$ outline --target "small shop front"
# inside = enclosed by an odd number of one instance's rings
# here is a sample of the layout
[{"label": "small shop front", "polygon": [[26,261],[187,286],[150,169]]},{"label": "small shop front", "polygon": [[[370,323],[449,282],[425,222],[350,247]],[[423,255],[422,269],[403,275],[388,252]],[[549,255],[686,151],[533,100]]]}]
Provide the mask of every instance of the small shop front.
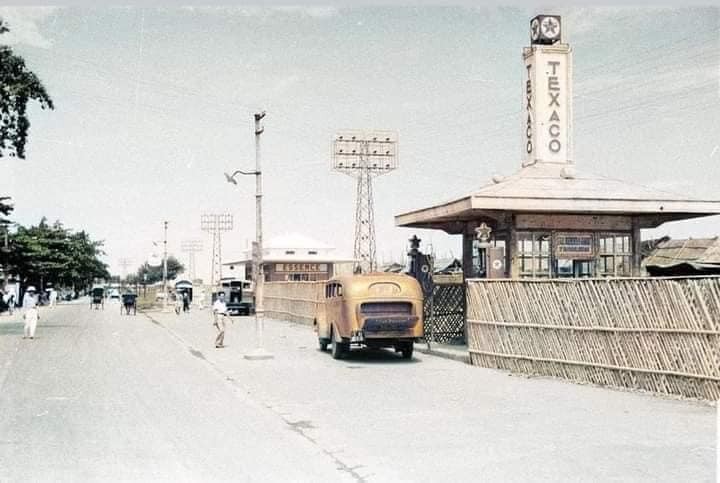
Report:
[{"label": "small shop front", "polygon": [[[633,225],[631,217],[605,217],[593,215],[554,216],[542,214],[516,214],[510,227],[504,227],[491,220],[477,229],[472,230],[476,223],[468,222],[467,226],[479,236],[467,235],[466,240],[469,247],[467,258],[473,261],[464,275],[471,278],[485,277],[500,278],[512,276],[516,278],[547,278],[615,276],[631,276],[636,273]],[[483,231],[487,232],[488,239],[486,243],[481,240]],[[512,249],[508,245],[512,238],[514,242]],[[493,226],[500,229],[494,234]],[[597,230],[591,227],[601,225]]]}]

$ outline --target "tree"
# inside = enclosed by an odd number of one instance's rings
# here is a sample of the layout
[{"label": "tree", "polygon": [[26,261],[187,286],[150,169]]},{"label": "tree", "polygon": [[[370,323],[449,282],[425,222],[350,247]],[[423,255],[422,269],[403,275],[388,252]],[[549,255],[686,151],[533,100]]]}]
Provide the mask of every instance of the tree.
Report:
[{"label": "tree", "polygon": [[12,198],[5,196],[0,196],[0,223],[7,223],[10,221],[2,217],[10,215],[14,208],[12,204],[7,202]]},{"label": "tree", "polygon": [[5,279],[5,283],[7,283],[8,272],[7,269],[7,262],[8,254],[10,250],[9,245],[9,232],[10,220],[3,217],[10,215],[14,207],[6,201],[11,199],[8,197],[0,197],[0,236],[3,238],[0,238],[0,272],[4,274]]},{"label": "tree", "polygon": [[64,228],[59,221],[50,226],[44,217],[37,226],[26,227],[18,226],[16,233],[10,236],[10,249],[6,256],[6,263],[11,270],[20,276],[22,283],[36,285],[42,289],[49,285],[82,288],[88,287],[97,278],[105,279],[109,277],[106,264],[98,258],[103,255],[102,242],[94,241],[83,231],[76,233]]},{"label": "tree", "polygon": [[[162,281],[163,277],[163,267],[162,265],[155,267],[148,265],[150,264],[145,263],[138,269],[137,276],[140,281],[150,284]],[[184,267],[180,262],[180,261],[173,256],[168,256],[167,261],[167,280],[171,280],[175,278],[180,274],[184,272]]]},{"label": "tree", "polygon": [[[14,54],[11,48],[0,44],[0,157],[8,155],[12,157],[16,156],[24,160],[25,155],[25,147],[30,124],[26,111],[28,102],[32,100],[39,102],[42,109],[54,109],[53,102],[38,77],[31,71],[27,69],[23,58]],[[0,35],[9,31],[0,18]]]}]

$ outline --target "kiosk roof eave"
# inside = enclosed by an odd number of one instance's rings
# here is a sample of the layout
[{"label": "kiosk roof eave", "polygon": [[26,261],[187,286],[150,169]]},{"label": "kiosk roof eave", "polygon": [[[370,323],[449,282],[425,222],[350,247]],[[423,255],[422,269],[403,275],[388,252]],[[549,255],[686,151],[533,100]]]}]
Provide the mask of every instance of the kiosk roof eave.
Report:
[{"label": "kiosk roof eave", "polygon": [[454,201],[398,215],[395,218],[396,226],[444,230],[449,233],[461,233],[463,223],[484,219],[499,219],[503,214],[534,213],[548,215],[559,214],[612,215],[639,216],[642,228],[652,228],[667,222],[716,215],[720,215],[720,201],[637,200],[574,198],[535,198],[487,197],[470,195]]}]

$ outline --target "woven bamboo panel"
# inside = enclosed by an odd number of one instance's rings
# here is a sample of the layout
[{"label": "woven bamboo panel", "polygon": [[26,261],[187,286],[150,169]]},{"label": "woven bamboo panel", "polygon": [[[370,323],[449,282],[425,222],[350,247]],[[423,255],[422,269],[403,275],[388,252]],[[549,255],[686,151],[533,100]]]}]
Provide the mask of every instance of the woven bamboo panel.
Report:
[{"label": "woven bamboo panel", "polygon": [[465,284],[435,284],[432,295],[426,298],[424,302],[424,334],[425,338],[435,342],[444,343],[465,343]]},{"label": "woven bamboo panel", "polygon": [[572,380],[712,400],[720,399],[720,277],[634,278],[611,279],[535,280],[474,280],[467,282],[469,350],[473,364],[531,374],[560,377]]},{"label": "woven bamboo panel", "polygon": [[324,281],[317,282],[270,282],[264,284],[264,309],[267,317],[298,322],[311,325],[317,314],[324,304]]}]

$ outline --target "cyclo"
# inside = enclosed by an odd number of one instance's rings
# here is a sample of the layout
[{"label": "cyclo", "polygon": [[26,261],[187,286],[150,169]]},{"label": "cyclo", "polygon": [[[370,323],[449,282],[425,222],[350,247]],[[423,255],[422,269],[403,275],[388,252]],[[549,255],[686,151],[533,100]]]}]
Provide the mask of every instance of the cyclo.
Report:
[{"label": "cyclo", "polygon": [[104,288],[100,287],[94,287],[91,292],[91,296],[90,309],[104,309]]}]

